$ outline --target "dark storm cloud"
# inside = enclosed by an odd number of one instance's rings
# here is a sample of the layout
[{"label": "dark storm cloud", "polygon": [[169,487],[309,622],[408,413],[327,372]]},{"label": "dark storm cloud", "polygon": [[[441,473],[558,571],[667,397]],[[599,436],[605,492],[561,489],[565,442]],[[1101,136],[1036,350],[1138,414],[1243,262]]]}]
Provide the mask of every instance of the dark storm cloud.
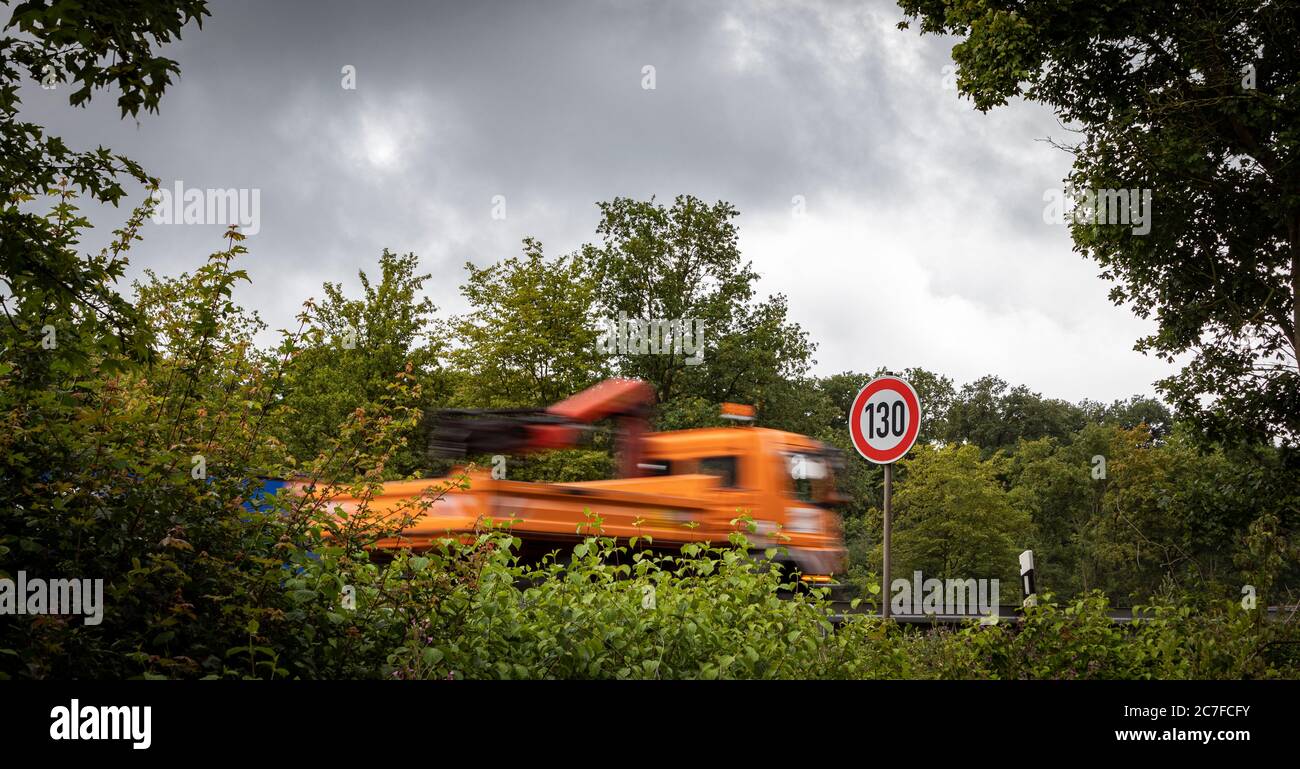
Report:
[{"label": "dark storm cloud", "polygon": [[[78,147],[103,144],[137,159],[168,186],[260,189],[262,231],[248,240],[251,285],[239,297],[280,327],[324,280],[349,282],[385,248],[421,255],[436,303],[456,311],[463,261],[483,264],[516,252],[522,236],[537,235],[552,252],[569,250],[594,237],[596,202],[620,195],[669,199],[682,192],[734,202],[741,211],[742,245],[766,278],[763,289],[789,293],[793,315],[823,341],[822,370],[922,363],[968,379],[1009,360],[1007,373],[1048,390],[1059,385],[1100,397],[1146,389],[1153,367],[1127,350],[1142,328],[1104,302],[1105,288],[1069,249],[1068,234],[1041,222],[1043,192],[1060,181],[1069,160],[1035,140],[1058,128],[1043,110],[1023,105],[981,116],[943,87],[949,42],[893,29],[901,14],[891,3],[566,3],[214,2],[211,19],[169,50],[183,72],[162,102],[162,113],[123,123],[104,94],[88,110],[70,110],[59,91],[24,90],[27,112]],[[891,344],[862,345],[863,328],[878,320],[843,288],[877,279],[882,267],[910,276],[917,314],[911,327]],[[170,274],[193,268],[219,244],[222,227],[150,225],[132,263]],[[999,335],[1028,323],[1063,357],[1078,353],[1084,339],[1107,333],[1107,371],[1081,381],[1057,363],[1002,356]],[[125,212],[91,212],[102,234],[120,222]],[[808,219],[792,223],[791,199],[800,194],[807,201]],[[957,346],[946,329],[956,324],[974,329]],[[356,90],[341,88],[344,66],[356,67]],[[505,196],[507,219],[491,218],[495,195]],[[656,89],[642,89],[644,66],[655,67]]]}]

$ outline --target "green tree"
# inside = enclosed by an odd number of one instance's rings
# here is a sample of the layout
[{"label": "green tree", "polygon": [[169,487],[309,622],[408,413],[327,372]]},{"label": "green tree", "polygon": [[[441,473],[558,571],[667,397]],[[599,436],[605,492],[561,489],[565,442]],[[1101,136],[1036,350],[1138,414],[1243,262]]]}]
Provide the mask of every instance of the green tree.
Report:
[{"label": "green tree", "polygon": [[[644,379],[654,385],[661,404],[682,396],[714,404],[729,400],[761,405],[777,395],[784,381],[806,374],[814,347],[798,324],[789,320],[786,299],[779,295],[755,302],[753,284],[758,277],[739,252],[736,208],[722,201],[709,205],[692,196],[678,196],[672,205],[621,198],[599,204],[602,216],[597,232],[602,241],[583,248],[596,280],[596,302],[602,321],[629,319],[695,322],[702,323],[703,349],[694,356],[676,349],[659,354],[628,354],[615,357],[615,367],[621,375]],[[677,409],[680,415],[694,412],[688,409]]]},{"label": "green tree", "polygon": [[[447,397],[447,379],[437,360],[443,348],[435,326],[435,307],[430,299],[420,296],[429,274],[417,274],[419,259],[413,254],[397,255],[385,250],[379,258],[379,282],[373,282],[365,271],[357,271],[363,295],[353,300],[346,296],[340,283],[324,283],[324,300],[318,306],[309,302],[305,319],[308,325],[303,349],[296,352],[285,374],[284,411],[276,430],[292,457],[301,462],[311,462],[330,442],[338,429],[356,409],[380,400],[398,375],[408,370],[413,383],[419,387],[419,407],[426,410]],[[406,444],[396,455],[389,472],[400,477],[428,468],[421,431],[413,430],[404,436]]]},{"label": "green tree", "polygon": [[[95,338],[99,349],[112,344],[142,357],[149,353],[148,340],[140,335],[140,317],[112,285],[125,273],[125,250],[120,243],[98,255],[85,255],[67,247],[66,235],[86,224],[84,219],[71,219],[69,209],[52,218],[23,209],[22,204],[52,195],[62,205],[71,205],[68,193],[76,193],[97,203],[117,204],[124,197],[123,178],[145,184],[150,182],[140,165],[103,147],[77,152],[33,122],[21,120],[19,90],[25,79],[54,89],[69,87],[69,104],[82,107],[98,89],[115,88],[122,117],[137,116],[140,109],[156,112],[163,93],[179,70],[175,61],[157,55],[155,47],[172,41],[191,20],[200,24],[207,12],[204,0],[66,0],[57,3],[19,2],[3,30],[18,32],[0,37],[0,205],[0,277],[7,293],[0,305],[8,316],[12,300],[17,313],[33,322],[43,318],[65,321],[88,312],[102,317],[107,324]],[[22,369],[31,375],[37,370],[26,364]]]},{"label": "green tree", "polygon": [[1108,405],[1086,401],[1080,404],[1089,421],[1102,424],[1112,424],[1127,429],[1145,426],[1149,431],[1154,441],[1160,442],[1170,435],[1174,425],[1173,415],[1168,407],[1157,399],[1139,395],[1135,395],[1127,399],[1118,399]]},{"label": "green tree", "polygon": [[1274,448],[1234,455],[1223,450],[1199,451],[1185,430],[1176,433],[1163,445],[1152,445],[1149,432],[1143,429],[1093,428],[1110,443],[1104,451],[1107,473],[1101,507],[1082,535],[1097,578],[1093,585],[1112,595],[1144,599],[1172,587],[1216,595],[1238,596],[1243,577],[1234,562],[1253,521],[1263,517],[1283,516],[1294,520],[1294,513],[1281,512],[1293,507],[1296,494],[1287,484]]},{"label": "green tree", "polygon": [[1045,398],[1022,385],[1013,387],[999,377],[987,375],[964,386],[952,401],[945,418],[943,440],[954,443],[966,442],[979,446],[988,454],[1004,448],[1014,447],[1021,438],[1031,440],[1043,437],[1064,438],[1083,426],[1085,417],[1082,408],[1061,400]]},{"label": "green tree", "polygon": [[541,242],[526,237],[521,257],[515,256],[481,269],[467,263],[468,277],[460,289],[473,310],[455,321],[458,346],[448,356],[457,369],[465,374],[457,383],[457,403],[467,407],[546,407],[595,383],[605,374],[604,361],[596,350],[597,334],[591,312],[595,288],[588,263],[581,253],[546,259]]},{"label": "green tree", "polygon": [[1040,589],[1064,597],[1070,597],[1096,586],[1095,570],[1086,569],[1090,564],[1085,562],[1083,534],[1100,514],[1104,484],[1092,476],[1092,463],[1080,455],[1082,447],[1095,442],[1086,440],[1072,446],[1076,451],[1064,451],[1059,439],[1046,437],[1021,441],[1000,467],[1012,504],[1028,514],[1034,525],[1035,537],[1030,546],[1034,551]]},{"label": "green tree", "polygon": [[[1051,438],[1023,442],[999,458],[1000,474],[1014,504],[1032,516],[1036,533],[1034,547],[1044,589],[1065,597],[1097,588],[1124,602],[1144,601],[1160,595],[1186,593],[1217,598],[1234,596],[1249,578],[1241,560],[1248,548],[1247,535],[1256,523],[1267,522],[1283,541],[1293,529],[1296,493],[1279,450],[1270,446],[1236,450],[1199,451],[1183,425],[1162,441],[1155,441],[1150,427],[1092,423],[1063,441]],[[1294,579],[1297,563],[1285,563],[1276,571],[1288,585]]]},{"label": "green tree", "polygon": [[[1007,586],[1018,585],[1017,554],[1033,541],[1034,529],[1028,512],[1016,507],[998,479],[995,464],[980,459],[980,449],[972,445],[942,447],[916,447],[901,464],[906,471],[906,480],[898,483],[894,499],[896,507],[892,565],[894,575],[906,575],[918,569],[935,578],[998,578]],[[1004,599],[1012,592],[1003,588]]]},{"label": "green tree", "polygon": [[[340,591],[352,584],[363,597],[372,593],[377,572],[366,547],[425,509],[433,497],[421,494],[376,523],[364,511],[418,419],[418,390],[403,370],[376,402],[359,404],[312,461],[290,467],[269,426],[283,418],[283,368],[302,348],[300,334],[287,334],[276,356],[261,354],[251,344],[262,323],[232,300],[233,288],[247,277],[233,265],[245,251],[238,231],[230,230],[227,245],[193,272],[165,279],[149,274],[136,288],[143,335],[155,344],[147,363],[97,341],[107,326],[103,317],[87,309],[63,323],[55,345],[32,354],[21,316],[16,327],[0,323],[0,349],[25,353],[0,359],[0,574],[11,579],[20,571],[45,579],[92,577],[104,580],[102,623],[86,624],[61,616],[25,615],[0,624],[0,677],[46,678],[374,676],[409,625],[409,611],[427,608],[422,597],[403,607],[380,607],[355,613],[340,611]],[[61,249],[74,249],[82,228],[66,196],[53,212]],[[303,471],[310,483],[297,494],[274,494],[261,477],[281,477],[292,470]],[[363,502],[351,517],[337,518],[328,499],[343,490]],[[148,214],[142,205],[118,235],[129,246]]]},{"label": "green tree", "polygon": [[958,36],[952,51],[959,90],[984,112],[1019,95],[1046,105],[1080,135],[1069,180],[1076,189],[1152,191],[1145,234],[1117,209],[1100,224],[1095,217],[1076,217],[1072,229],[1077,250],[1099,262],[1103,277],[1116,281],[1111,299],[1159,322],[1157,330],[1137,345],[1170,361],[1191,357],[1181,372],[1158,383],[1180,412],[1195,420],[1207,438],[1277,439],[1294,448],[1300,442],[1300,134],[1295,129],[1300,113],[1300,7],[1292,0],[1259,4],[1254,0],[1120,0],[1099,4],[1064,4],[1050,0],[899,0],[908,20],[919,20],[921,32]]}]

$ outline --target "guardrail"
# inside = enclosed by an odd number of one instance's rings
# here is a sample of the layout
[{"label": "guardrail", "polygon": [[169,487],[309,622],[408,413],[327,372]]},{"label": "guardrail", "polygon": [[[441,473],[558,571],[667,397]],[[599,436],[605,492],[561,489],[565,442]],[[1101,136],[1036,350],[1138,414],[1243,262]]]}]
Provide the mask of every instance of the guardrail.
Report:
[{"label": "guardrail", "polygon": [[[958,625],[981,619],[981,615],[973,613],[961,614],[936,613],[930,614],[902,614],[891,612],[890,619],[903,624]],[[881,618],[880,612],[863,605],[854,610],[848,600],[831,600],[835,613],[831,618],[833,622],[841,622],[847,615],[863,615]],[[1113,623],[1123,624],[1151,619],[1155,614],[1149,611],[1139,612],[1132,608],[1112,608],[1107,613]],[[1023,608],[1018,605],[999,606],[998,623],[1018,623],[1023,621]],[[1300,615],[1300,607],[1276,606],[1267,608],[1267,617],[1274,621]]]}]

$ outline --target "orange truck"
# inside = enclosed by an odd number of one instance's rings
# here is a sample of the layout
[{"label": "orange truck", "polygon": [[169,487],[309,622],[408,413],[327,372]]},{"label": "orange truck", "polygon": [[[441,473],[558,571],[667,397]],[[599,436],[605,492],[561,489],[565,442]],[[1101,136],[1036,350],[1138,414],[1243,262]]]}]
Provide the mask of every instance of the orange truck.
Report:
[{"label": "orange truck", "polygon": [[[441,538],[474,532],[485,521],[510,524],[511,533],[522,541],[520,557],[536,558],[547,552],[567,549],[587,535],[588,514],[600,518],[601,534],[622,539],[651,536],[656,550],[694,542],[726,543],[738,517],[749,516],[756,529],[746,534],[756,552],[779,546],[778,560],[799,571],[804,582],[828,583],[845,568],[845,556],[833,473],[840,463],[838,451],[804,435],[748,426],[653,432],[644,431],[654,390],[638,380],[610,379],[543,411],[445,411],[430,445],[442,454],[507,454],[575,446],[597,420],[614,419],[617,425],[619,478],[584,482],[536,483],[494,478],[488,469],[469,473],[468,488],[453,488],[398,536],[378,543],[379,548],[427,548]],[[435,480],[389,482],[370,505],[378,514],[426,490]],[[745,408],[728,405],[723,412],[740,423],[753,417]],[[347,497],[333,500],[347,508]]]}]

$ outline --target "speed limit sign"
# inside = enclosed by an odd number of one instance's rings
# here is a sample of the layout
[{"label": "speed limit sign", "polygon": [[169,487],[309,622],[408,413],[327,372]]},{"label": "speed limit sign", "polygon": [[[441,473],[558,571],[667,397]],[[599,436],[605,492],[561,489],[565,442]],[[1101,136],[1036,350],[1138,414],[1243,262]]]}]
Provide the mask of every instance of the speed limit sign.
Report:
[{"label": "speed limit sign", "polygon": [[921,417],[920,402],[916,392],[908,382],[895,376],[881,376],[869,382],[856,396],[849,413],[850,432],[853,444],[859,453],[869,461],[878,464],[890,464],[902,457],[913,445],[918,435]]},{"label": "speed limit sign", "polygon": [[[892,511],[891,507],[893,463],[907,453],[915,442],[919,431],[921,412],[919,397],[909,383],[898,377],[887,375],[869,381],[857,395],[849,411],[849,423],[851,439],[857,451],[870,462],[883,465],[882,522],[882,587],[892,590],[891,573],[891,545]],[[880,607],[883,618],[890,618],[890,600],[885,600]]]}]

